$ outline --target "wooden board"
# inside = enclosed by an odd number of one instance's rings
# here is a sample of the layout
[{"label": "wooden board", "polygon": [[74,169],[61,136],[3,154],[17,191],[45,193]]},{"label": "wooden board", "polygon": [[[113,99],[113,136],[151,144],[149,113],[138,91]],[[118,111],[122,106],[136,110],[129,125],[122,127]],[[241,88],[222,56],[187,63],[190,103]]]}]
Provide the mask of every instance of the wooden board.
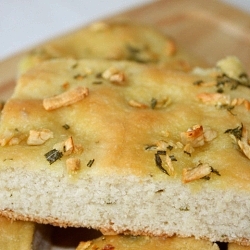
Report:
[{"label": "wooden board", "polygon": [[[250,17],[248,14],[215,0],[204,1],[196,0],[159,0],[138,8],[134,9],[115,15],[109,18],[114,18],[127,19],[152,25],[158,28],[175,39],[179,47],[210,65],[214,65],[217,60],[228,55],[235,55],[239,57],[246,66],[247,73],[250,73],[250,39]],[[23,51],[18,54],[0,63],[0,100],[6,100],[11,94],[15,85],[17,65],[20,59],[27,51]],[[57,228],[53,237],[54,245],[53,250],[66,249],[75,249],[77,242],[81,239],[86,239],[86,234],[88,234],[85,229],[61,229]]]}]

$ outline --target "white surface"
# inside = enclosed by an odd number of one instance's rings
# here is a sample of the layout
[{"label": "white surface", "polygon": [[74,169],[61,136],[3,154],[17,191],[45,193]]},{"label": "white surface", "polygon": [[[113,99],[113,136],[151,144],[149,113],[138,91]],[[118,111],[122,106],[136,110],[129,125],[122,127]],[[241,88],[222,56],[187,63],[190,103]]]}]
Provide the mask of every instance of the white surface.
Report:
[{"label": "white surface", "polygon": [[[46,40],[57,35],[61,34],[100,18],[138,6],[155,0],[69,0],[43,0],[39,1],[31,0],[0,0],[0,61],[22,50]],[[250,13],[250,0],[221,0],[230,3]],[[208,0],[200,0],[204,2]]]}]

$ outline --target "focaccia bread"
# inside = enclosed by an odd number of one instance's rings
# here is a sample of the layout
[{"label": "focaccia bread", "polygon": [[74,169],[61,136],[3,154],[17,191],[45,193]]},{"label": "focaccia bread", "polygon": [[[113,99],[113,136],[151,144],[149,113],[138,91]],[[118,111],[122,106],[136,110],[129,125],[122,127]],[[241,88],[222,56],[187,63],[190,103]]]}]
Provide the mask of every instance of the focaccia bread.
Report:
[{"label": "focaccia bread", "polygon": [[51,249],[50,234],[51,229],[47,226],[43,225],[39,225],[35,223],[31,222],[15,221],[11,221],[8,219],[0,216],[0,249],[7,250],[47,250]]},{"label": "focaccia bread", "polygon": [[20,78],[14,93],[3,109],[0,127],[0,200],[0,213],[10,217],[63,226],[88,227],[109,232],[137,235],[169,236],[176,235],[186,237],[193,236],[214,241],[238,242],[242,244],[250,244],[250,167],[248,134],[250,122],[249,109],[249,98],[250,94],[248,77],[237,58],[230,57],[220,61],[214,69],[197,69],[191,73],[160,69],[159,67],[124,61],[86,60],[59,59],[45,62],[29,71]]},{"label": "focaccia bread", "polygon": [[139,24],[132,22],[115,20],[117,21],[106,21],[94,22],[83,28],[65,36],[55,39],[35,48],[22,59],[19,66],[19,73],[22,73],[37,64],[45,60],[62,57],[78,59],[87,58],[98,58],[116,60],[128,60],[143,63],[151,63],[164,65],[173,68],[185,70],[190,69],[191,62],[191,57],[189,57],[183,52],[178,49],[174,40],[157,29],[149,25]]},{"label": "focaccia bread", "polygon": [[193,238],[183,238],[173,237],[169,238],[159,237],[137,236],[131,236],[118,235],[114,236],[106,236],[100,237],[91,241],[81,242],[75,250],[92,250],[99,249],[122,250],[127,250],[131,249],[136,250],[149,250],[147,249],[154,250],[219,250],[218,244],[203,240],[197,240]]}]

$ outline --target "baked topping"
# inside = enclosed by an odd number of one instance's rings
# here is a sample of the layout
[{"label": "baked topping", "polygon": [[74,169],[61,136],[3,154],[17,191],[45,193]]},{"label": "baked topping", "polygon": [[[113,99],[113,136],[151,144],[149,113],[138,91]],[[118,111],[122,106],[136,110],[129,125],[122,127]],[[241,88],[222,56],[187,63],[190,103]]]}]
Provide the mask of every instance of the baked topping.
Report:
[{"label": "baked topping", "polygon": [[192,168],[185,168],[183,169],[182,178],[183,183],[186,183],[203,178],[209,179],[209,174],[213,172],[218,175],[220,175],[218,171],[214,169],[207,163],[199,163],[196,167]]},{"label": "baked topping", "polygon": [[77,250],[85,250],[93,243],[90,241],[85,241],[87,242],[81,241],[83,242],[80,242],[76,249]]},{"label": "baked topping", "polygon": [[45,156],[47,161],[49,161],[50,165],[52,164],[59,159],[62,158],[63,155],[64,154],[56,149],[53,149],[51,150],[44,155]]},{"label": "baked topping", "polygon": [[123,72],[122,72],[118,69],[114,67],[111,67],[109,68],[102,73],[102,77],[105,79],[110,81],[111,82],[123,85],[125,81],[125,76]]},{"label": "baked topping", "polygon": [[79,158],[69,158],[66,160],[66,164],[67,172],[70,173],[75,173],[80,169],[81,163]]},{"label": "baked topping", "polygon": [[53,148],[63,153],[63,155],[69,155],[73,153],[82,153],[83,149],[84,148],[80,145],[74,143],[72,135],[65,140],[61,142],[55,144]]},{"label": "baked topping", "polygon": [[197,95],[198,99],[204,103],[217,106],[228,105],[230,104],[230,96],[225,94],[219,93],[201,93]]},{"label": "baked topping", "polygon": [[41,145],[45,143],[45,142],[51,138],[53,138],[53,132],[48,129],[43,129],[39,130],[31,130],[29,131],[29,135],[27,139],[27,144],[30,145]]},{"label": "baked topping", "polygon": [[18,129],[17,129],[13,131],[8,130],[7,129],[1,137],[0,140],[0,144],[1,146],[12,145],[17,145],[23,140],[26,138],[26,135],[18,131]]},{"label": "baked topping", "polygon": [[52,110],[57,109],[61,107],[67,106],[77,102],[85,98],[89,93],[88,88],[82,87],[77,87],[77,88],[70,90],[58,95],[52,97],[46,98],[43,101],[43,105],[46,110]]},{"label": "baked topping", "polygon": [[148,108],[148,105],[144,104],[145,103],[140,103],[140,102],[133,100],[131,100],[128,102],[131,107],[140,108]]}]

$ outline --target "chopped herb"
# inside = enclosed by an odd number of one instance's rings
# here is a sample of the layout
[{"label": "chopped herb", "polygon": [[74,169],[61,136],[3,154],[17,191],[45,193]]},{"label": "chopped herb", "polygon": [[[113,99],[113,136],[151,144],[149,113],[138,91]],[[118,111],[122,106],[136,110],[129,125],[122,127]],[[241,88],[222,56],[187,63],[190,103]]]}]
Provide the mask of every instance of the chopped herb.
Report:
[{"label": "chopped herb", "polygon": [[224,92],[223,88],[218,88],[216,92],[219,93],[223,93]]},{"label": "chopped herb", "polygon": [[225,74],[221,75],[217,77],[217,82],[216,87],[222,91],[223,91],[224,86],[227,84],[231,84],[231,90],[236,90],[239,85],[244,86],[250,88],[250,82],[248,77],[246,73],[244,73],[239,76],[239,78],[242,80],[237,80],[228,76]]},{"label": "chopped herb", "polygon": [[171,151],[173,148],[174,147],[170,145],[166,148]]},{"label": "chopped herb", "polygon": [[87,167],[91,167],[93,164],[95,160],[93,159],[91,160],[89,160],[88,164],[87,162]]},{"label": "chopped herb", "polygon": [[5,102],[4,101],[0,101],[0,111],[4,108]]},{"label": "chopped herb", "polygon": [[157,167],[164,173],[168,175],[169,175],[167,171],[162,167],[162,161],[160,155],[161,154],[156,153],[155,156],[155,162]]},{"label": "chopped herb", "polygon": [[243,125],[241,124],[242,125],[232,129],[228,129],[223,133],[228,133],[234,135],[236,139],[241,140],[242,135]]},{"label": "chopped herb", "polygon": [[154,150],[158,147],[155,145],[149,145],[145,147],[145,150]]},{"label": "chopped herb", "polygon": [[60,159],[63,155],[64,154],[56,149],[52,149],[52,150],[48,152],[43,156],[45,156],[47,161],[49,161],[50,164],[54,163],[56,160]]},{"label": "chopped herb", "polygon": [[160,193],[166,191],[163,189],[159,189],[161,190],[158,190],[154,193]]},{"label": "chopped herb", "polygon": [[143,51],[143,50],[133,46],[129,44],[127,44],[126,48],[127,50],[129,55],[128,56],[128,60],[136,61],[136,62],[141,63],[145,63],[148,61],[144,59],[143,61],[143,59],[141,55],[141,54]]},{"label": "chopped herb", "polygon": [[62,127],[67,130],[71,127],[67,124],[64,124]]},{"label": "chopped herb", "polygon": [[183,152],[191,157],[191,153],[186,151]]},{"label": "chopped herb", "polygon": [[158,150],[157,153],[159,155],[166,155],[166,151],[164,150]]},{"label": "chopped herb", "polygon": [[74,76],[74,79],[81,80],[86,76],[79,74],[78,74]]},{"label": "chopped herb", "polygon": [[10,160],[8,161],[13,161],[13,158],[7,158],[2,160],[5,161],[3,162]]},{"label": "chopped herb", "polygon": [[98,78],[102,78],[102,73],[100,72],[96,74],[95,77]]},{"label": "chopped herb", "polygon": [[170,156],[171,161],[177,161],[177,160],[174,155],[170,155],[169,158]]},{"label": "chopped herb", "polygon": [[211,172],[217,174],[215,175],[221,176],[219,172],[217,172],[219,171],[211,167]]},{"label": "chopped herb", "polygon": [[189,211],[189,208],[186,206],[182,206],[184,207],[180,207],[179,210],[182,211]]},{"label": "chopped herb", "polygon": [[75,69],[78,65],[78,63],[76,63],[72,65],[72,69]]},{"label": "chopped herb", "polygon": [[103,83],[103,82],[99,80],[99,81],[96,80],[91,83],[98,85]]},{"label": "chopped herb", "polygon": [[151,105],[150,105],[153,110],[156,106],[157,104],[157,99],[153,98],[151,100]]},{"label": "chopped herb", "polygon": [[210,176],[205,176],[200,179],[209,180],[210,180]]},{"label": "chopped herb", "polygon": [[199,86],[203,83],[205,82],[202,80],[198,80],[194,82],[193,81],[193,85],[195,85]]},{"label": "chopped herb", "polygon": [[226,109],[230,114],[234,115],[236,115],[232,113],[232,111],[235,107],[236,106],[225,104],[223,104],[219,106],[219,108]]}]

